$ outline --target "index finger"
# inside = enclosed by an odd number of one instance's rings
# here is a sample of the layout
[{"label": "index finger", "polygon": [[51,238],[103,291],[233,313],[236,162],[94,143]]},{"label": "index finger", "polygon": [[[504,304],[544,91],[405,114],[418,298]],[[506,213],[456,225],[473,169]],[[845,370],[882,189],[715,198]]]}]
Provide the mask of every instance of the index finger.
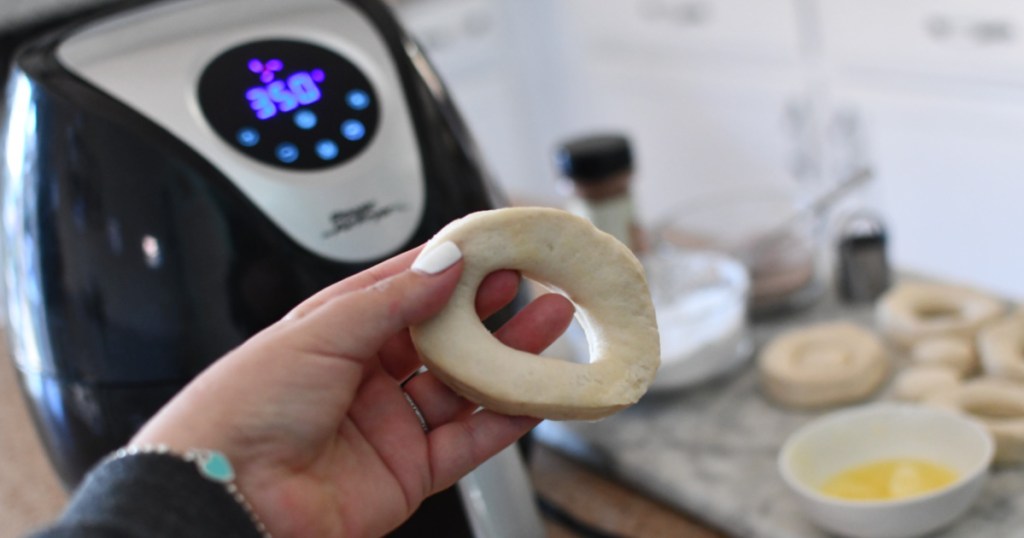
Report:
[{"label": "index finger", "polygon": [[395,256],[363,271],[342,280],[325,288],[303,301],[289,312],[284,319],[298,319],[308,314],[332,299],[355,290],[366,288],[409,268],[424,246],[420,246]]}]

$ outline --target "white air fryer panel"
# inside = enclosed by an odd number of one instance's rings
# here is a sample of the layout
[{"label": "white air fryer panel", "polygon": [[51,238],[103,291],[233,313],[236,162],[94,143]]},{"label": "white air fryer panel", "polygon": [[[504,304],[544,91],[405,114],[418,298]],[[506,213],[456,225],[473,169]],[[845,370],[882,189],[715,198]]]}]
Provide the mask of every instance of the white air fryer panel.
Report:
[{"label": "white air fryer panel", "polygon": [[[101,21],[70,37],[58,49],[58,58],[70,70],[130,106],[187,143],[234,182],[247,196],[293,239],[318,255],[344,262],[367,261],[387,255],[404,245],[416,231],[425,206],[425,186],[413,125],[396,68],[384,41],[368,19],[358,10],[338,0],[189,0],[136,10]],[[281,38],[307,42],[336,52],[360,68],[376,89],[381,114],[374,140],[356,157],[335,167],[314,171],[292,171],[263,164],[237,151],[216,134],[201,113],[197,97],[198,79],[208,63],[225,51],[247,42]],[[387,214],[332,236],[334,215],[362,207]]]}]

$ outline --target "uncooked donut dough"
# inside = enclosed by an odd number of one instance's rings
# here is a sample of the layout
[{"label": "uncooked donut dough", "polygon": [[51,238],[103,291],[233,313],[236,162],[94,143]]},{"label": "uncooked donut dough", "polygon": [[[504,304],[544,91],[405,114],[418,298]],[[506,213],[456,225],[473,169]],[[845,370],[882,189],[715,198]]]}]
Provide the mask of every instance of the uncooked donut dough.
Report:
[{"label": "uncooked donut dough", "polygon": [[955,371],[947,367],[927,365],[929,366],[913,366],[902,371],[898,374],[893,382],[891,393],[894,398],[905,401],[916,402],[922,401],[929,397],[939,393],[947,392],[954,389],[960,385],[960,377]]},{"label": "uncooked donut dough", "polygon": [[[447,226],[424,247],[428,250],[445,241],[454,241],[463,253],[465,265],[460,282],[445,309],[429,321],[411,328],[413,340],[429,370],[458,393],[495,412],[552,419],[598,419],[637,402],[653,380],[660,362],[659,339],[654,310],[641,264],[627,247],[582,218],[561,210],[545,208],[511,208],[474,213]],[[499,342],[481,323],[473,307],[478,287],[486,275],[498,269],[517,269],[528,277],[560,289],[572,300],[590,343],[591,363],[579,364],[513,350]]]},{"label": "uncooked donut dough", "polygon": [[781,334],[769,343],[757,358],[762,386],[766,394],[774,400],[788,406],[802,408],[822,407],[849,403],[863,399],[876,390],[889,372],[888,359],[882,342],[871,332],[850,322],[830,322],[797,329]]},{"label": "uncooked donut dough", "polygon": [[1024,383],[1024,314],[1018,313],[996,322],[983,329],[978,336],[978,346],[984,370],[988,375],[1002,377]]},{"label": "uncooked donut dough", "polygon": [[915,366],[928,366],[943,367],[951,370],[956,373],[958,377],[963,378],[973,373],[977,369],[978,359],[972,341],[964,338],[944,336],[939,336],[922,340],[914,344],[910,351],[910,359]]},{"label": "uncooked donut dough", "polygon": [[982,326],[1002,315],[1004,308],[1003,302],[992,296],[964,287],[943,284],[914,282],[899,284],[881,297],[876,308],[876,315],[880,331],[896,344],[908,347],[921,340],[937,336],[950,336],[972,339]]},{"label": "uncooked donut dough", "polygon": [[992,434],[996,445],[995,462],[1004,464],[1024,462],[1024,386],[1004,379],[984,377],[971,380],[950,391],[940,392],[927,399],[927,403],[955,410],[973,417],[983,423]]}]

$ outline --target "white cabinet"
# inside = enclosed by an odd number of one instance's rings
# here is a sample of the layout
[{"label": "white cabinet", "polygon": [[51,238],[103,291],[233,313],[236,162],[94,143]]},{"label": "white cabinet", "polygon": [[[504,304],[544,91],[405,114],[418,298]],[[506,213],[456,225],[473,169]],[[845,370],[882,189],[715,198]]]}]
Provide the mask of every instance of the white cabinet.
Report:
[{"label": "white cabinet", "polygon": [[789,184],[819,173],[812,139],[814,114],[803,65],[798,0],[416,0],[397,3],[403,18],[437,64],[501,182],[516,200],[558,205],[566,202],[558,191],[552,158],[558,144],[571,136],[606,130],[626,131],[634,141],[638,167],[637,195],[641,217],[649,224],[700,193],[764,181]]},{"label": "white cabinet", "polygon": [[965,78],[977,82],[1024,83],[1024,5],[1015,0],[820,0],[820,33],[823,37],[830,64],[840,68],[860,68],[908,74],[920,74]]},{"label": "white cabinet", "polygon": [[576,24],[580,33],[578,37],[599,53],[609,55],[619,53],[690,58],[701,63],[724,55],[747,61],[797,60],[800,38],[796,3],[787,0],[558,0],[566,3],[572,20],[567,22]]},{"label": "white cabinet", "polygon": [[533,201],[554,202],[557,197],[548,176],[548,166],[538,142],[537,132],[542,119],[533,104],[534,78],[529,75],[531,66],[521,56],[526,38],[522,35],[519,21],[535,19],[530,12],[533,2],[521,0],[405,0],[393,3],[402,22],[424,49],[447,86],[465,121],[474,135],[488,167],[503,190],[516,202]]},{"label": "white cabinet", "polygon": [[886,215],[891,235],[891,256],[900,267],[983,287],[1024,299],[1024,259],[1015,254],[1024,223],[1024,162],[1024,3],[1001,0],[819,0],[822,64],[831,125],[844,124],[845,128],[824,130],[835,136],[826,143],[832,155],[844,153],[844,145],[855,145],[876,172],[874,198]]},{"label": "white cabinet", "polygon": [[575,93],[558,128],[562,137],[600,130],[624,130],[634,142],[638,176],[636,190],[641,219],[652,224],[694,198],[713,192],[760,183],[791,184],[817,174],[812,144],[807,143],[813,117],[801,56],[799,24],[795,3],[787,1],[739,0],[569,0],[565,2],[563,31],[571,46],[572,85]]}]

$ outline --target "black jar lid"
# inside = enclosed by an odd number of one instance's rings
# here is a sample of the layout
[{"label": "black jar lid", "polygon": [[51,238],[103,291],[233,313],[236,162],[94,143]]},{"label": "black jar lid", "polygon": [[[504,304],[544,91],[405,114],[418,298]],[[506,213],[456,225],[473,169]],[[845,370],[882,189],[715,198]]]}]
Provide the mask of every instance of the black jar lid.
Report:
[{"label": "black jar lid", "polygon": [[621,134],[601,134],[572,139],[562,144],[558,149],[556,159],[560,172],[565,176],[579,182],[593,183],[632,169],[633,162],[629,139]]}]

